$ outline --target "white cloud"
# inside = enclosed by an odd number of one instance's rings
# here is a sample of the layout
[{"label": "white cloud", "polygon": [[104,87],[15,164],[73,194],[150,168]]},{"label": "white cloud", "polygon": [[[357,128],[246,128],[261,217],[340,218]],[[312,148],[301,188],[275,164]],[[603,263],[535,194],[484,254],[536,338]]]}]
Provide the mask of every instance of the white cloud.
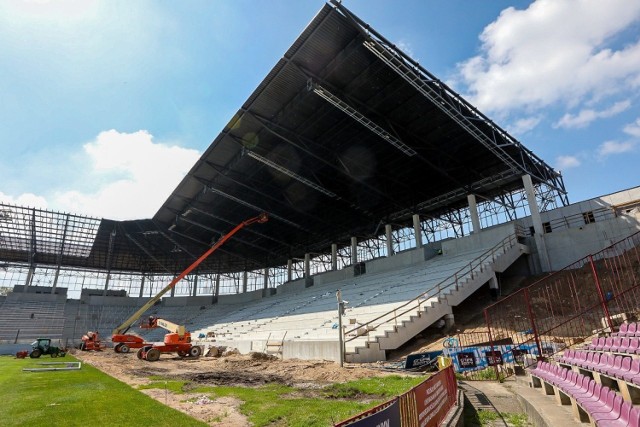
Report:
[{"label": "white cloud", "polygon": [[32,193],[24,193],[15,197],[4,193],[0,191],[0,203],[10,204],[20,206],[37,208],[44,209],[48,208],[46,199],[42,196],[38,196]]},{"label": "white cloud", "polygon": [[635,148],[635,143],[630,141],[624,142],[610,141],[606,141],[598,147],[597,154],[602,158],[614,154],[620,154],[625,153],[631,151]]},{"label": "white cloud", "polygon": [[581,162],[577,157],[573,156],[558,156],[556,159],[556,169],[560,171],[580,166]]},{"label": "white cloud", "polygon": [[595,100],[618,93],[626,93],[640,77],[640,44],[637,39],[621,47],[614,47],[612,43],[615,36],[621,33],[640,18],[640,2],[624,0],[585,0],[578,2],[571,0],[537,0],[525,10],[517,10],[512,7],[505,9],[495,21],[486,27],[481,35],[482,53],[459,65],[460,78],[467,84],[472,102],[483,111],[504,112],[517,108],[528,110],[542,108],[559,101],[573,107],[586,100]]},{"label": "white cloud", "polygon": [[616,103],[608,109],[598,111],[590,109],[581,110],[577,115],[565,114],[553,127],[568,128],[582,128],[587,126],[593,121],[597,119],[611,117],[626,110],[630,107],[631,102],[627,100]]},{"label": "white cloud", "polygon": [[640,118],[639,118],[633,123],[629,124],[624,127],[624,132],[632,136],[640,138]]},{"label": "white cloud", "polygon": [[509,131],[515,135],[521,135],[535,128],[540,122],[542,118],[538,116],[534,117],[530,117],[522,119],[516,121],[513,125],[509,126]]},{"label": "white cloud", "polygon": [[155,143],[151,134],[145,131],[140,131],[133,133],[121,133],[113,130],[100,133],[95,140],[85,144],[83,148],[90,171],[82,177],[85,183],[70,183],[69,188],[90,188],[90,190],[65,190],[54,195],[52,203],[54,209],[113,219],[131,219],[150,218],[168,197],[191,167],[195,164],[201,154],[195,150],[182,148],[175,145]]},{"label": "white cloud", "polygon": [[413,50],[412,46],[409,42],[402,40],[397,43],[396,42],[396,47],[403,52],[413,59],[417,61],[417,58],[415,58],[414,50]]}]

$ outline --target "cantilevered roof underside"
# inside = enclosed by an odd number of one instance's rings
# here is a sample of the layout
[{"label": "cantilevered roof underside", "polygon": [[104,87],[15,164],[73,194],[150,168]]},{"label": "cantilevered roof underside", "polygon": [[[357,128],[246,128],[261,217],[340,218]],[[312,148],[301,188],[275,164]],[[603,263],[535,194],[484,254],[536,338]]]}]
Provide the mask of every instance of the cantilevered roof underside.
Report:
[{"label": "cantilevered roof underside", "polygon": [[328,252],[331,243],[348,244],[350,236],[371,237],[383,223],[409,227],[413,213],[431,217],[466,205],[468,193],[490,198],[522,188],[522,175],[531,174],[534,184],[543,183],[561,194],[565,193],[560,175],[435,77],[389,43],[340,4],[326,4],[225,127],[151,220],[120,222],[102,221],[92,256],[114,269],[174,270],[198,256],[233,226],[264,211],[269,214],[269,222],[246,227],[202,265],[204,271],[233,271],[286,264],[288,258],[301,258],[306,253]]}]

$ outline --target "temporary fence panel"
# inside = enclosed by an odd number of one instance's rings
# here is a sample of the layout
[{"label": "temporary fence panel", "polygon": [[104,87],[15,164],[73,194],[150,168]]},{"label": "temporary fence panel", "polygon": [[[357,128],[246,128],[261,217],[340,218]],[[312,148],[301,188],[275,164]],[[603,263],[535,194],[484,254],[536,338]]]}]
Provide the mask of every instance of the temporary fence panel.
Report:
[{"label": "temporary fence panel", "polygon": [[[502,339],[509,337],[512,342],[508,352],[515,361],[525,352],[532,356],[520,358],[524,367],[532,365],[537,359],[550,356],[596,335],[609,333],[625,320],[635,316],[640,298],[640,255],[638,247],[640,243],[640,233],[636,233],[595,254],[583,258],[488,307],[484,312],[489,334],[490,345],[495,351]],[[518,370],[506,371],[507,377]]]}]

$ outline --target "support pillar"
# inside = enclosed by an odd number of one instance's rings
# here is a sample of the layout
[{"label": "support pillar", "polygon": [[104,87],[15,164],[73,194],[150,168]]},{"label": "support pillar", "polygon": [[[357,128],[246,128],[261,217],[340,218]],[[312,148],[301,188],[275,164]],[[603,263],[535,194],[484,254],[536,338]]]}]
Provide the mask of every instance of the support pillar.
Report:
[{"label": "support pillar", "polygon": [[332,271],[336,271],[337,269],[337,244],[333,243],[332,245],[331,243],[331,269]]},{"label": "support pillar", "polygon": [[543,229],[542,222],[535,194],[535,189],[530,175],[524,175],[522,178],[526,194],[534,230],[534,238],[538,252],[538,256],[541,268],[543,272],[547,272],[551,270],[551,264],[549,259],[545,241],[543,235]]},{"label": "support pillar", "polygon": [[110,270],[107,274],[106,278],[103,292],[103,296],[106,296],[108,290],[111,277],[111,275]]},{"label": "support pillar", "polygon": [[353,236],[352,238],[351,236],[351,263],[354,267],[356,265],[358,261],[357,244],[357,237]]},{"label": "support pillar", "polygon": [[420,248],[423,246],[422,239],[422,232],[420,222],[420,217],[418,214],[414,214],[413,217],[413,225],[416,244],[416,248]]},{"label": "support pillar", "polygon": [[214,295],[216,302],[217,300],[219,295],[220,287],[220,273],[216,274],[215,281]]},{"label": "support pillar", "polygon": [[474,194],[468,194],[467,197],[468,201],[469,211],[472,223],[472,231],[475,235],[481,231],[481,227],[479,217],[477,206],[476,198]]},{"label": "support pillar", "polygon": [[139,298],[142,298],[143,296],[144,289],[146,276],[143,272],[141,279],[140,289],[139,294]]},{"label": "support pillar", "polygon": [[269,279],[269,269],[267,266],[265,269],[264,267],[263,280],[264,289],[268,289]]},{"label": "support pillar", "polygon": [[450,313],[451,314],[445,314],[444,318],[445,324],[445,330],[448,331],[455,326],[455,323],[454,314]]},{"label": "support pillar", "polygon": [[192,292],[192,296],[197,296],[197,292],[198,278],[198,274],[194,275],[194,279]]},{"label": "support pillar", "polygon": [[385,228],[386,243],[387,253],[388,258],[394,254],[393,247],[393,241],[392,228],[391,224],[386,224]]},{"label": "support pillar", "polygon": [[248,272],[245,270],[243,273],[243,278],[242,293],[247,293],[248,276]]},{"label": "support pillar", "polygon": [[498,300],[501,293],[500,290],[498,281],[495,273],[495,271],[489,281],[489,285],[490,295],[493,301],[497,301]]},{"label": "support pillar", "polygon": [[287,264],[287,282],[291,282],[292,280],[293,259],[288,259]]},{"label": "support pillar", "polygon": [[305,279],[307,279],[311,277],[310,270],[310,253],[305,253],[304,260],[304,275]]}]

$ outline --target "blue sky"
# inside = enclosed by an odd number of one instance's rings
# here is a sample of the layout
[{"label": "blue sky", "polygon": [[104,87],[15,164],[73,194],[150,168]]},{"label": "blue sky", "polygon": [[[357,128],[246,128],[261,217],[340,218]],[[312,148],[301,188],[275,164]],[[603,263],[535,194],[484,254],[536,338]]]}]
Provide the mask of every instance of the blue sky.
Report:
[{"label": "blue sky", "polygon": [[[150,218],[220,131],[325,3],[313,0],[263,0],[169,1],[13,0],[0,3],[0,201],[110,219]],[[545,0],[527,1],[343,0],[346,6],[498,123],[562,174],[572,203],[639,185],[640,131],[640,0]]]}]

